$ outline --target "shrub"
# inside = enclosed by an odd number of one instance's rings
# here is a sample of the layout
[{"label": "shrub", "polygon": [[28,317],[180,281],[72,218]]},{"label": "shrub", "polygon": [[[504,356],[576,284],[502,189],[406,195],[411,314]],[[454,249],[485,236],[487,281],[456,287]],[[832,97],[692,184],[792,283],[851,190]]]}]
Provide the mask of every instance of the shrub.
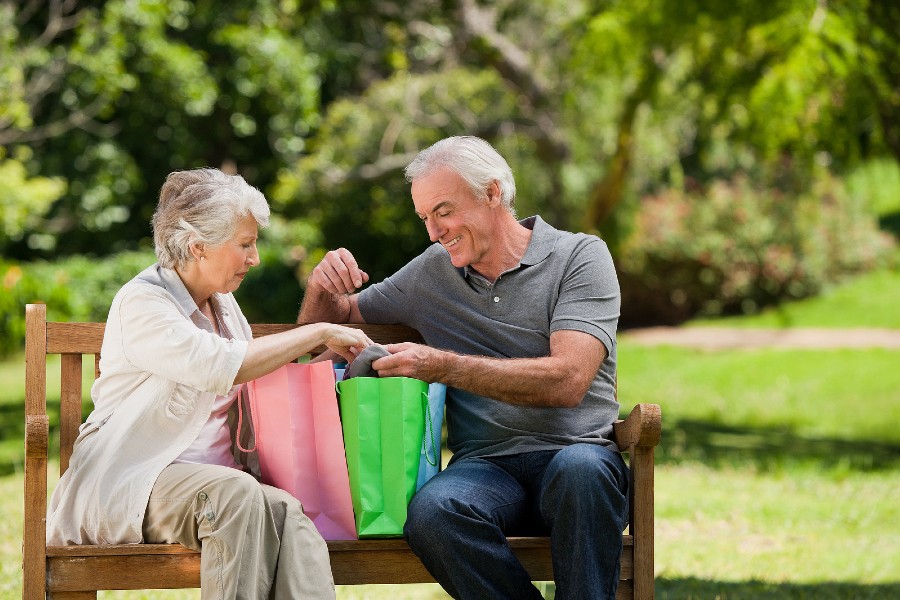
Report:
[{"label": "shrub", "polygon": [[3,292],[0,296],[0,356],[21,349],[25,333],[25,305],[29,303],[45,303],[48,307],[48,318],[52,320],[105,321],[113,297],[121,286],[144,268],[156,261],[152,252],[127,252],[100,259],[81,256],[67,258],[53,263],[42,261],[30,263],[16,263],[0,262],[0,284]]},{"label": "shrub", "polygon": [[872,269],[885,261],[894,241],[879,230],[864,201],[847,193],[840,181],[830,176],[821,178],[809,193],[797,194],[755,187],[745,178],[739,176],[727,181],[716,181],[706,189],[689,192],[669,190],[642,199],[631,235],[618,252],[617,260],[623,292],[622,326],[652,323],[677,323],[698,314],[711,315],[740,312],[749,313],[784,300],[812,296],[844,276]]}]

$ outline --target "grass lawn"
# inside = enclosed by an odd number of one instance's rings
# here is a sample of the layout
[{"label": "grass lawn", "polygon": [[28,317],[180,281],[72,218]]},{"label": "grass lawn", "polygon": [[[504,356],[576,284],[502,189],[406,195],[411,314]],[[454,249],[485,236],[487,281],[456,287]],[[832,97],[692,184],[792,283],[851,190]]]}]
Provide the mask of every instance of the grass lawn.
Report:
[{"label": "grass lawn", "polygon": [[895,425],[900,422],[900,352],[877,349],[863,350],[781,350],[777,349],[712,352],[672,347],[645,347],[624,342],[618,347],[619,397],[625,412],[636,403],[652,402],[661,404],[666,432],[663,450],[672,454],[685,444],[676,437],[678,423],[686,433],[709,437],[718,432],[724,444],[728,435],[737,452],[744,445],[749,452],[764,452],[767,447],[792,449],[815,460],[831,459],[856,450],[886,458],[900,451],[900,431]]},{"label": "grass lawn", "polygon": [[846,328],[855,327],[900,329],[900,310],[896,301],[900,296],[900,269],[887,269],[864,274],[825,291],[818,296],[767,309],[756,315],[692,320],[688,326],[721,326],[755,328],[766,327],[776,328],[803,327]]},{"label": "grass lawn", "polygon": [[817,584],[827,583],[892,584],[900,591],[897,567],[900,563],[900,504],[895,500],[900,492],[900,481],[895,472],[857,473],[836,477],[812,471],[761,473],[751,468],[715,469],[699,464],[666,465],[658,470],[656,486],[657,577],[666,580],[693,578],[706,581]]}]

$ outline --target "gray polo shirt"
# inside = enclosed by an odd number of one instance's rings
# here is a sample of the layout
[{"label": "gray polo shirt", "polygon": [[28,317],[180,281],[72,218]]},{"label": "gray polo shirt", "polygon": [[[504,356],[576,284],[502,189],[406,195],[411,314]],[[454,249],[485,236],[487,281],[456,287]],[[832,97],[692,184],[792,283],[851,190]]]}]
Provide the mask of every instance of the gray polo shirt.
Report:
[{"label": "gray polo shirt", "polygon": [[535,216],[520,222],[534,232],[520,264],[504,273],[492,284],[469,268],[455,268],[441,244],[434,244],[389,278],[360,292],[359,310],[367,323],[401,323],[417,329],[429,346],[465,354],[501,358],[541,357],[550,355],[550,333],[560,330],[578,330],[594,336],[606,346],[608,353],[582,402],[575,408],[531,408],[515,406],[455,388],[448,388],[447,405],[448,446],[456,459],[466,456],[497,456],[537,450],[556,449],[578,442],[610,445],[612,423],[618,418],[619,406],[615,398],[616,348],[616,327],[620,309],[620,291],[612,259],[605,243],[595,236],[559,231]]}]

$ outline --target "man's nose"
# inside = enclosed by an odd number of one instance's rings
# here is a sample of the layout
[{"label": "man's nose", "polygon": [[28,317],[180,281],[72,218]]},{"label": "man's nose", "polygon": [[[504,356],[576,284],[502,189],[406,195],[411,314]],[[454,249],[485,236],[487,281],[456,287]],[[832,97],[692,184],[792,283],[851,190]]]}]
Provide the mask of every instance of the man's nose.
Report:
[{"label": "man's nose", "polygon": [[426,228],[431,242],[436,242],[440,239],[442,231],[435,221],[431,220],[425,223]]}]

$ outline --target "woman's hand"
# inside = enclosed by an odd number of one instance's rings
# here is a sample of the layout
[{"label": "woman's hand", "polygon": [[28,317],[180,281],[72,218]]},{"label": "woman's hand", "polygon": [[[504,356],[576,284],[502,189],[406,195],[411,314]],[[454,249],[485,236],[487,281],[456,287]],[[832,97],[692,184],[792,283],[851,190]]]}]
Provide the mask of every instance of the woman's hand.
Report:
[{"label": "woman's hand", "polygon": [[325,332],[323,334],[323,342],[330,350],[343,357],[349,363],[353,361],[359,353],[366,347],[373,344],[372,340],[368,338],[365,333],[360,330],[340,325],[327,324]]}]

